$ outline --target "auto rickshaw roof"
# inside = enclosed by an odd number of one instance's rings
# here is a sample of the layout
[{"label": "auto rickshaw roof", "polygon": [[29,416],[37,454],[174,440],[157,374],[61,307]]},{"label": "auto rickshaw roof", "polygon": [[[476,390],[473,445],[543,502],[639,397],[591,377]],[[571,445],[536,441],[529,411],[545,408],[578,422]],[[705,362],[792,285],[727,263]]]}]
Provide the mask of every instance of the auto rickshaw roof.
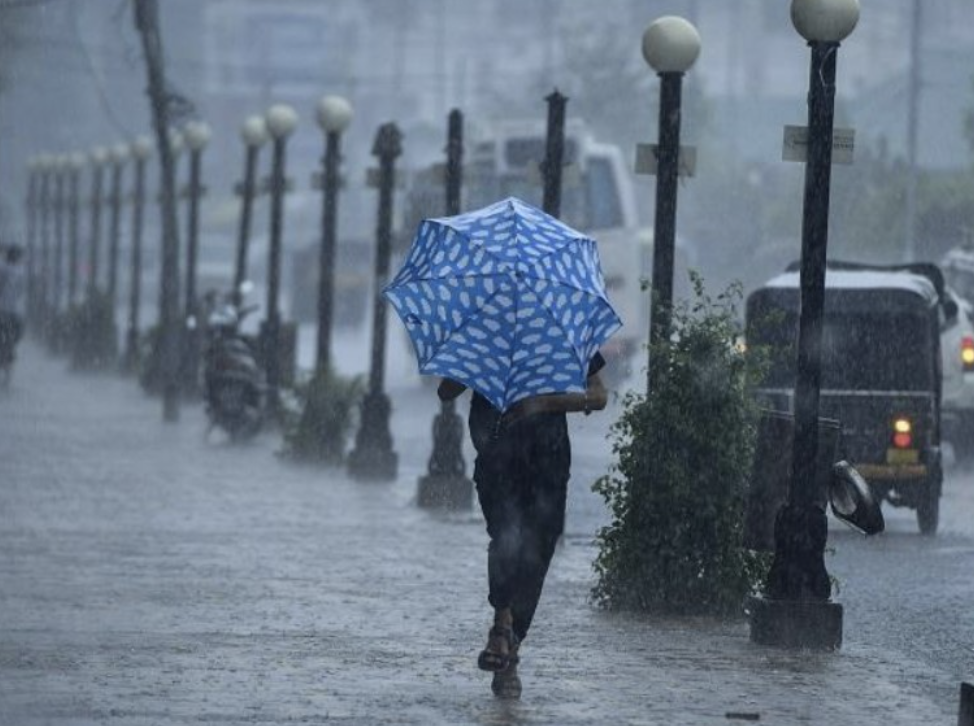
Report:
[{"label": "auto rickshaw roof", "polygon": [[[897,292],[921,298],[929,305],[947,304],[947,294],[943,274],[937,266],[931,263],[919,263],[885,266],[837,261],[830,261],[827,266],[825,284],[828,298],[828,291],[870,292],[885,291],[892,294]],[[767,281],[762,287],[766,289],[797,290],[800,285],[799,263],[792,263],[785,272]]]},{"label": "auto rickshaw roof", "polygon": [[[829,270],[826,274],[826,290],[899,290],[916,295],[928,300],[931,305],[937,304],[939,297],[935,288],[927,278],[912,274],[857,271],[845,271]],[[764,288],[798,288],[800,283],[799,273],[782,273],[765,283]]]}]

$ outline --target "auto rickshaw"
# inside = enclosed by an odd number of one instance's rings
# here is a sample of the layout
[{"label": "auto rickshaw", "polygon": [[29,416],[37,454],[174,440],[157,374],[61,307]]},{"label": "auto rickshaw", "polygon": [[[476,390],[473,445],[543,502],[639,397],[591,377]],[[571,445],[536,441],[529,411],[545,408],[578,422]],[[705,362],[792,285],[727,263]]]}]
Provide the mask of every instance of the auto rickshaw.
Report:
[{"label": "auto rickshaw", "polygon": [[[937,265],[924,263],[892,266],[880,266],[832,261],[827,265],[821,353],[820,416],[838,420],[841,426],[838,457],[849,462],[865,478],[876,500],[915,509],[921,534],[936,534],[942,483],[941,442],[941,330],[957,316],[957,304],[945,290],[944,278]],[[800,289],[797,262],[747,296],[745,313],[745,333],[748,351],[762,351],[762,377],[757,393],[763,407],[794,414]]]}]

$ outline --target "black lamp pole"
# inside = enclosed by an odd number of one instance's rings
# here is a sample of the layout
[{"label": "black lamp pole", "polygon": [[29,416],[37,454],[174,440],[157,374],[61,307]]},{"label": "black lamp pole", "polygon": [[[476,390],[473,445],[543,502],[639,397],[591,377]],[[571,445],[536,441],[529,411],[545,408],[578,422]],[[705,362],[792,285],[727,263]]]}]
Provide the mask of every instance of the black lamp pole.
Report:
[{"label": "black lamp pole", "polygon": [[670,339],[672,315],[678,172],[683,72],[664,72],[659,74],[660,81],[659,118],[657,153],[657,177],[654,228],[651,312],[649,341],[652,348]]},{"label": "black lamp pole", "polygon": [[[473,484],[466,475],[466,469],[462,451],[464,436],[463,420],[456,411],[455,399],[441,401],[439,414],[433,419],[433,450],[429,459],[427,473],[418,482],[417,504],[424,507],[443,507],[449,509],[468,509],[472,507],[473,495]],[[463,135],[463,116],[457,108],[448,114],[447,155],[445,171],[445,211],[447,216],[458,215],[461,209]]]},{"label": "black lamp pole", "polygon": [[281,322],[279,308],[280,267],[281,251],[281,233],[285,176],[285,138],[275,138],[273,144],[271,184],[270,237],[265,348],[266,354],[265,359],[268,390],[268,401],[271,412],[276,416],[279,402],[280,369],[279,343]]},{"label": "black lamp pole", "polygon": [[566,107],[568,98],[556,90],[545,98],[548,105],[546,140],[546,155],[542,163],[543,187],[543,210],[555,218],[560,217],[561,210],[563,167],[564,169],[565,123]]},{"label": "black lamp pole", "polygon": [[822,315],[824,310],[832,145],[837,43],[813,42],[811,46],[812,68],[808,101],[808,160],[806,165],[800,272],[801,288],[801,309],[799,321],[798,360],[795,400],[796,415],[792,474],[789,501],[802,506],[813,504],[816,498],[807,484],[815,478],[821,366]]},{"label": "black lamp pole", "polygon": [[832,139],[837,43],[811,42],[811,72],[808,100],[808,145],[805,180],[800,271],[800,303],[797,368],[794,407],[795,418],[788,500],[779,512],[775,528],[775,559],[768,576],[766,595],[775,599],[828,601],[832,587],[823,561],[827,536],[826,495],[817,484],[821,479],[817,474],[821,362],[822,321],[824,308]]},{"label": "black lamp pole", "polygon": [[199,212],[200,202],[205,193],[205,189],[201,181],[202,175],[202,155],[210,136],[209,126],[202,121],[193,121],[184,129],[184,139],[189,151],[189,179],[186,194],[188,198],[186,259],[185,306],[185,316],[188,318],[196,313],[197,301],[197,275],[199,251]]},{"label": "black lamp pole", "polygon": [[193,148],[190,152],[190,178],[187,190],[188,203],[187,228],[186,266],[184,314],[187,318],[195,313],[197,294],[196,288],[199,244],[198,232],[199,228],[199,210],[201,155],[201,151]]},{"label": "black lamp pole", "polygon": [[93,298],[97,291],[100,250],[103,174],[103,167],[105,160],[105,151],[97,149],[91,154],[92,181],[90,207],[90,236],[88,252],[88,266],[87,293],[89,301]]},{"label": "black lamp pole", "polygon": [[[765,583],[764,598],[751,599],[751,639],[761,643],[827,649],[838,648],[842,638],[842,605],[830,601],[831,583],[823,558],[827,541],[826,509],[828,473],[817,470],[821,464],[819,430],[822,324],[824,308],[836,68],[836,58],[840,40],[850,33],[858,20],[858,0],[851,0],[831,6],[832,18],[827,18],[819,0],[793,0],[791,12],[796,28],[808,40],[811,51],[808,102],[807,150],[803,207],[797,369],[794,406],[794,430],[788,499],[777,513],[774,530],[775,547],[774,558]],[[823,28],[819,25],[823,19],[830,21]]]},{"label": "black lamp pole", "polygon": [[109,197],[109,207],[110,211],[109,226],[108,273],[107,290],[112,319],[114,324],[118,293],[119,261],[121,227],[122,183],[125,159],[127,155],[127,148],[119,146],[112,149],[110,159],[112,170]]},{"label": "black lamp pole", "polygon": [[71,160],[69,198],[68,268],[67,299],[68,306],[75,304],[78,298],[78,274],[80,247],[80,171],[83,165],[83,159],[78,155],[73,155]]},{"label": "black lamp pole", "polygon": [[243,180],[238,187],[238,193],[241,198],[241,206],[235,264],[234,282],[232,297],[235,305],[239,306],[242,302],[242,286],[247,277],[249,244],[251,229],[253,203],[258,191],[256,187],[257,165],[261,146],[266,140],[266,126],[262,117],[253,115],[245,121],[241,131],[245,146],[245,160]]},{"label": "black lamp pole", "polygon": [[337,234],[337,202],[340,185],[339,166],[341,160],[340,145],[342,130],[351,118],[351,109],[344,100],[336,97],[325,97],[319,106],[319,121],[325,131],[325,152],[323,158],[321,244],[319,257],[318,322],[316,368],[319,373],[327,372],[331,365],[331,344],[334,298],[334,280]]},{"label": "black lamp pole", "polygon": [[39,330],[42,338],[46,338],[49,320],[50,270],[50,213],[52,205],[51,196],[52,177],[53,170],[51,157],[45,155],[41,172],[39,199],[40,223],[40,237],[39,241],[40,255],[38,276],[37,307]]},{"label": "black lamp pole", "polygon": [[267,125],[273,141],[272,152],[272,168],[270,180],[271,203],[270,210],[270,234],[267,301],[267,315],[264,328],[263,343],[264,358],[267,386],[267,397],[268,411],[272,419],[276,420],[280,412],[280,388],[282,380],[281,339],[282,324],[279,307],[279,293],[280,289],[284,200],[287,189],[286,164],[286,151],[287,139],[297,122],[297,116],[289,106],[275,106],[268,110]]},{"label": "black lamp pole", "polygon": [[44,284],[45,294],[45,316],[44,339],[52,351],[57,351],[56,328],[57,314],[60,306],[61,292],[59,288],[61,259],[64,244],[63,239],[64,226],[63,219],[64,195],[64,165],[60,156],[54,156],[50,168],[49,213],[51,217],[50,239],[48,243],[46,270]]},{"label": "black lamp pole", "polygon": [[324,158],[322,230],[319,266],[318,324],[316,368],[320,372],[328,371],[331,361],[331,352],[330,347],[333,313],[336,218],[336,203],[338,182],[339,145],[340,133],[336,131],[328,131],[326,135],[326,147]]},{"label": "black lamp pole", "polygon": [[186,394],[194,395],[198,393],[198,376],[201,347],[201,327],[194,317],[198,314],[197,285],[197,273],[199,250],[199,207],[204,191],[201,181],[202,154],[210,136],[209,126],[202,121],[194,121],[187,125],[184,131],[184,138],[189,151],[189,180],[186,194],[188,201],[184,317],[188,327],[184,330],[183,365],[183,389]]},{"label": "black lamp pole", "polygon": [[[54,199],[55,221],[55,239],[53,260],[51,306],[52,315],[56,317],[60,310],[64,296],[63,283],[64,279],[65,233],[65,216],[67,208],[66,186],[68,167],[66,158],[60,158],[55,169],[55,188]],[[51,334],[56,335],[55,331],[52,327]],[[56,342],[52,337],[52,342]]]},{"label": "black lamp pole", "polygon": [[369,389],[362,402],[360,428],[357,434],[355,446],[348,458],[348,468],[351,475],[362,480],[391,480],[395,478],[398,466],[398,458],[392,447],[392,438],[389,426],[391,404],[383,389],[386,330],[386,302],[380,293],[388,280],[391,251],[393,195],[395,180],[395,160],[402,154],[401,133],[395,123],[386,123],[379,127],[371,153],[379,159],[378,188],[379,195],[378,206],[374,284],[371,365],[369,377]]},{"label": "black lamp pole", "polygon": [[30,323],[35,320],[37,282],[36,278],[37,270],[37,221],[38,199],[39,163],[37,158],[33,156],[28,163],[28,188],[25,202],[26,208],[26,290],[27,318]]},{"label": "black lamp pole", "polygon": [[233,293],[234,303],[239,306],[242,301],[241,294],[241,288],[247,276],[249,242],[251,226],[253,202],[255,195],[255,181],[256,169],[259,152],[259,146],[247,145],[245,153],[245,168],[244,179],[240,186],[241,206],[241,212],[239,220],[238,239],[236,254]]},{"label": "black lamp pole", "polygon": [[[682,83],[684,74],[695,62],[700,50],[700,38],[694,26],[683,18],[666,16],[655,21],[643,33],[642,50],[646,62],[657,72],[660,82],[658,125],[658,138],[655,150],[656,186],[649,342],[650,351],[668,343],[671,334],[678,181],[679,172]],[[648,367],[647,392],[651,389],[653,382],[651,361]]]},{"label": "black lamp pole", "polygon": [[151,143],[148,139],[138,138],[132,144],[132,154],[134,161],[134,182],[132,200],[131,241],[129,304],[128,323],[123,367],[126,372],[135,372],[139,363],[139,334],[141,295],[143,224],[145,193],[145,175],[146,163],[151,150]]}]

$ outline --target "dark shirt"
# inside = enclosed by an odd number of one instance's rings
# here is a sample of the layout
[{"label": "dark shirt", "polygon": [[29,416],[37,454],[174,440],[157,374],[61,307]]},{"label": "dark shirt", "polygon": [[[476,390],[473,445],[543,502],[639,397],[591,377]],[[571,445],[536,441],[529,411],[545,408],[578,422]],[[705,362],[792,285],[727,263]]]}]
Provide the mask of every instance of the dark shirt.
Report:
[{"label": "dark shirt", "polygon": [[[468,422],[471,439],[479,454],[506,432],[501,412],[492,405],[487,398],[473,390]],[[567,443],[567,431],[566,414],[562,412],[542,412],[530,416],[531,426],[549,429],[549,431],[562,432]],[[597,373],[607,364],[600,352],[596,352],[589,364],[588,378]],[[518,431],[523,427],[517,426]]]}]

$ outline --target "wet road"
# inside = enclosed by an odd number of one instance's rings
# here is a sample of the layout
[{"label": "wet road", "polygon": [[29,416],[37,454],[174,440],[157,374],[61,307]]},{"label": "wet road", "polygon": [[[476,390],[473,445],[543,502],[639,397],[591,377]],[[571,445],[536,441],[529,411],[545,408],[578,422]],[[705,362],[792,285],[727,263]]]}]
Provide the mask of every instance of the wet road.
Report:
[{"label": "wet road", "polygon": [[830,538],[829,570],[839,579],[845,612],[844,647],[836,654],[803,654],[751,646],[746,623],[632,617],[598,612],[588,601],[594,553],[591,537],[606,515],[589,485],[604,469],[608,454],[605,432],[612,415],[575,417],[575,468],[566,542],[557,553],[536,626],[524,652],[525,698],[517,705],[498,704],[489,694],[488,679],[473,666],[488,622],[484,593],[485,536],[477,512],[443,517],[418,509],[413,502],[416,481],[426,468],[435,398],[393,362],[390,366],[394,442],[402,463],[395,483],[362,485],[338,471],[289,466],[275,456],[280,440],[270,433],[245,448],[206,438],[199,408],[186,406],[180,426],[162,425],[159,402],[144,397],[131,380],[67,375],[61,362],[29,350],[11,391],[0,399],[0,615],[0,724],[377,723],[438,724],[728,724],[727,712],[755,713],[771,724],[954,724],[959,681],[972,676],[972,476],[952,472],[945,490],[942,537],[920,538],[911,512],[891,512],[889,533],[868,541],[837,527]]}]

